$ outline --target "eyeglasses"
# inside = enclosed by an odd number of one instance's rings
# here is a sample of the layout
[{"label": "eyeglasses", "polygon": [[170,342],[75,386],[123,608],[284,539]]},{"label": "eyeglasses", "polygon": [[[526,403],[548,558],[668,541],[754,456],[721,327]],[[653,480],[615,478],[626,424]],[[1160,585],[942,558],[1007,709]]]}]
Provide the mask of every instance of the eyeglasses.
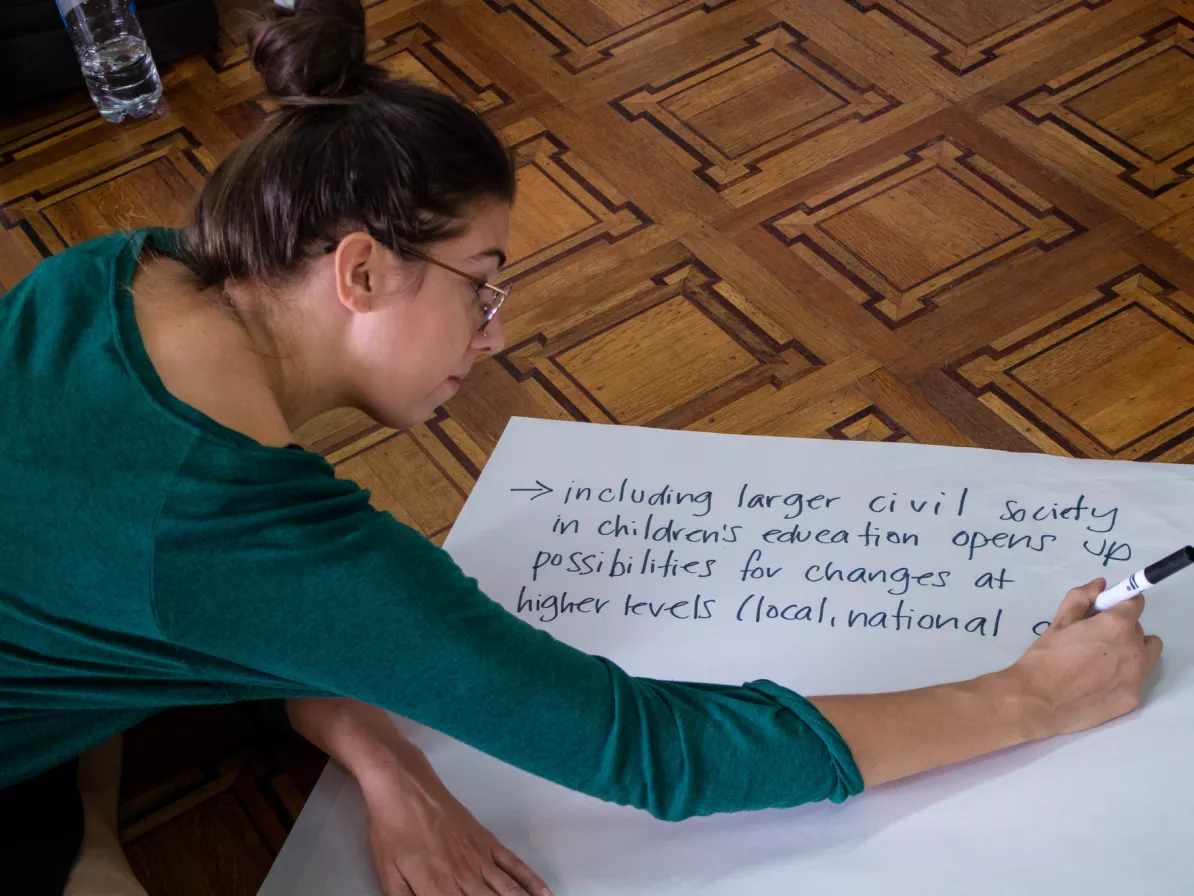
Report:
[{"label": "eyeglasses", "polygon": [[[397,251],[413,256],[465,278],[473,284],[475,293],[480,301],[483,318],[477,332],[484,332],[495,317],[510,292],[472,275],[460,270],[408,246],[399,246]],[[326,254],[333,252],[338,244],[333,244],[325,249]]]},{"label": "eyeglasses", "polygon": [[407,246],[402,246],[399,251],[416,257],[463,277],[471,282],[481,303],[483,319],[478,331],[483,333],[496,315],[509,294],[509,290],[504,290],[486,281],[482,278],[478,278]]}]

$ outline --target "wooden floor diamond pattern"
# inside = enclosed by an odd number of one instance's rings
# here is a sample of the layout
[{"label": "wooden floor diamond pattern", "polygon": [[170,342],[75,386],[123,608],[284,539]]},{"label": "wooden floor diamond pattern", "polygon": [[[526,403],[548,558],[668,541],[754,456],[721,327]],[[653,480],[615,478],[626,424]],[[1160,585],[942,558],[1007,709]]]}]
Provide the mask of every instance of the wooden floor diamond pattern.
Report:
[{"label": "wooden floor diamond pattern", "polygon": [[787,245],[808,251],[827,277],[841,276],[845,290],[855,292],[864,306],[893,327],[939,306],[953,287],[1025,251],[1046,251],[1085,230],[1004,172],[951,139],[941,138],[903,154],[826,196],[818,196],[765,222],[767,227]]},{"label": "wooden floor diamond pattern", "polygon": [[990,62],[1013,49],[1022,39],[1048,28],[1059,28],[1084,12],[1106,4],[1110,0],[1012,0],[1008,2],[968,5],[961,9],[950,9],[952,4],[938,0],[883,0],[873,3],[855,2],[854,6],[863,11],[879,11],[933,50],[932,60],[955,74],[965,74]]},{"label": "wooden floor diamond pattern", "polygon": [[[875,85],[864,86],[853,82],[816,55],[804,36],[782,24],[743,39],[743,49],[681,76],[657,88],[648,86],[613,103],[630,120],[644,118],[694,159],[697,176],[719,191],[760,172],[763,162],[796,150],[801,144],[817,135],[840,128],[848,141],[849,124],[867,122],[899,106],[900,102]],[[786,102],[777,106],[775,97],[784,97]],[[776,158],[771,167],[783,162]]]},{"label": "wooden floor diamond pattern", "polygon": [[[346,410],[317,420],[300,437],[374,492],[376,504],[441,544],[511,415],[742,433],[980,446],[1086,457],[1189,463],[1194,456],[1194,1],[1166,0],[377,0],[367,4],[371,59],[391,72],[451,93],[481,112],[515,152],[520,194],[514,214],[504,352],[479,366],[463,392],[425,424],[400,434]],[[11,286],[43,258],[114,228],[182,222],[196,189],[224,155],[274,107],[246,59],[239,14],[249,0],[223,0],[219,48],[167,68],[165,102],[155,118],[116,126],[102,122],[81,94],[0,121],[0,290]],[[122,815],[129,855],[153,896],[254,894],[321,769],[322,757],[247,706],[169,712],[130,733]]]}]

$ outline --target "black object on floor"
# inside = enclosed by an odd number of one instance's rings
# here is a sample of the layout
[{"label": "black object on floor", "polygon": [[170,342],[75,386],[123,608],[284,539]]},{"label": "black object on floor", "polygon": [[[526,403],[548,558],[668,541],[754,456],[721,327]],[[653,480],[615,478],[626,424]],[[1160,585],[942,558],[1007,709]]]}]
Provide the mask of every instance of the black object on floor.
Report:
[{"label": "black object on floor", "polygon": [[5,891],[24,896],[60,896],[81,847],[84,827],[83,808],[77,785],[77,759],[50,770],[34,778],[0,791],[0,878],[4,881]]}]

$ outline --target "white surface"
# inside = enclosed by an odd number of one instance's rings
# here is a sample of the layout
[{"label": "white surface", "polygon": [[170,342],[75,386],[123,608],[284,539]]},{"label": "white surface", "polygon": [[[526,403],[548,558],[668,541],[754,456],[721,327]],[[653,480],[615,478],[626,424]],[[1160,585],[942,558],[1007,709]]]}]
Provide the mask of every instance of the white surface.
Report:
[{"label": "white surface", "polygon": [[[608,656],[635,675],[733,683],[767,677],[807,694],[893,690],[968,677],[1011,664],[1033,640],[1032,624],[1051,618],[1066,588],[1102,575],[1113,582],[1191,541],[1194,469],[1184,466],[1082,461],[968,449],[697,434],[516,419],[507,429],[451,534],[447,549],[496,601],[515,611],[520,591],[609,599],[600,616],[574,614],[543,623],[535,613],[522,616],[582,649]],[[556,787],[419,726],[403,723],[453,790],[499,838],[544,876],[558,896],[816,893],[1016,894],[1189,894],[1194,888],[1186,861],[1194,828],[1194,777],[1188,770],[1194,731],[1194,573],[1179,573],[1150,590],[1144,625],[1165,637],[1165,655],[1142,710],[1092,732],[1025,747],[868,792],[847,802],[666,823]],[[261,891],[264,896],[377,896],[356,783],[329,769]],[[530,573],[539,551],[631,554],[641,564],[644,546],[666,555],[667,545],[594,535],[596,525],[619,514],[642,526],[648,512],[686,527],[743,526],[736,545],[673,544],[685,560],[715,561],[711,578],[569,574],[563,566]],[[809,583],[803,571],[831,560],[840,567],[951,573],[944,588],[909,586],[904,612],[986,619],[985,635],[943,630],[865,628],[845,625],[850,612],[894,612],[900,598],[886,592],[894,584]],[[564,502],[569,486],[618,487],[624,477],[635,488],[712,491],[711,512],[694,503],[647,507],[631,503]],[[734,619],[743,599],[760,592],[779,605],[826,605],[825,622]],[[989,546],[974,555],[952,543],[960,530],[1056,537],[1042,552]],[[628,592],[638,601],[714,600],[708,620],[624,615]],[[751,493],[841,496],[833,505],[784,520],[796,507],[737,508],[742,485]],[[762,532],[795,525],[849,533],[848,544],[763,545]],[[1104,517],[1032,522],[1033,509],[1070,506],[1082,494]],[[919,544],[866,546],[857,538],[867,522],[918,537]],[[742,582],[740,569],[755,547],[775,576]],[[1093,554],[1105,541],[1131,546],[1106,564]],[[872,513],[867,503],[877,495],[895,496],[896,512]],[[580,520],[581,534],[552,534],[556,516]],[[982,574],[1014,579],[1001,590],[974,587]],[[1028,510],[1026,521],[1000,520],[1009,500]],[[549,494],[510,491],[538,481],[555,489]],[[956,514],[962,488],[969,489],[962,517]],[[919,514],[907,500],[928,501]]]}]

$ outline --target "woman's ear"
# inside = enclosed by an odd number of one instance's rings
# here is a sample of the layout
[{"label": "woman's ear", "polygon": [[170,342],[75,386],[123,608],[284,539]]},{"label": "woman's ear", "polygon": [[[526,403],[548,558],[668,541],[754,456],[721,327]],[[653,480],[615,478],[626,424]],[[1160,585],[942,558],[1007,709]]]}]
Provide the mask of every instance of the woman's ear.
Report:
[{"label": "woman's ear", "polygon": [[371,235],[361,232],[354,232],[343,238],[337,246],[333,260],[338,298],[344,307],[356,313],[367,313],[376,309],[380,299],[380,287],[383,277],[384,253],[380,244]]}]

